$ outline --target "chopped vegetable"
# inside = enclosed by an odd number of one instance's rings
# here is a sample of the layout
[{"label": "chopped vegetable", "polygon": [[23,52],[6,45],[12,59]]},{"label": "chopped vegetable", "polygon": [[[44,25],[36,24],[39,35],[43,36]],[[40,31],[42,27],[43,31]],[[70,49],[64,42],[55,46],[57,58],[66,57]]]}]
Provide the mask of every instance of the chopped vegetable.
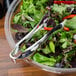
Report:
[{"label": "chopped vegetable", "polygon": [[67,48],[67,42],[64,42],[62,46],[63,49]]},{"label": "chopped vegetable", "polygon": [[44,54],[48,54],[52,52],[51,51],[47,45],[46,48],[42,49],[42,51]]},{"label": "chopped vegetable", "polygon": [[60,3],[69,4],[76,4],[76,1],[54,1],[55,4],[62,4]]},{"label": "chopped vegetable", "polygon": [[15,38],[18,40],[20,40],[27,34],[23,32],[18,32],[15,34]]},{"label": "chopped vegetable", "polygon": [[65,19],[72,18],[76,16],[76,14],[72,14],[72,15],[67,16],[62,19],[64,20]]},{"label": "chopped vegetable", "polygon": [[66,27],[64,27],[65,32],[66,31],[69,31],[70,29]]},{"label": "chopped vegetable", "polygon": [[51,10],[51,8],[50,7],[46,7],[47,10]]},{"label": "chopped vegetable", "polygon": [[24,45],[21,49],[22,52],[25,52],[26,48],[26,45]]},{"label": "chopped vegetable", "polygon": [[76,40],[76,34],[74,34],[73,38]]},{"label": "chopped vegetable", "polygon": [[66,22],[65,26],[71,28],[69,29],[74,29],[75,31],[76,27],[76,16]]},{"label": "chopped vegetable", "polygon": [[53,27],[49,28],[48,27],[44,27],[44,31],[45,30],[49,31],[53,29]]},{"label": "chopped vegetable", "polygon": [[55,46],[53,42],[51,40],[49,43],[49,47],[51,51],[51,52],[55,53]]},{"label": "chopped vegetable", "polygon": [[66,5],[60,5],[54,4],[52,10],[55,12],[59,13],[60,15],[64,14],[62,13],[65,12],[66,8]]},{"label": "chopped vegetable", "polygon": [[55,58],[52,57],[50,58],[44,56],[39,54],[40,53],[36,53],[33,57],[33,60],[42,64],[44,64],[50,66],[54,66],[56,62]]},{"label": "chopped vegetable", "polygon": [[76,40],[74,40],[75,45],[76,44]]}]

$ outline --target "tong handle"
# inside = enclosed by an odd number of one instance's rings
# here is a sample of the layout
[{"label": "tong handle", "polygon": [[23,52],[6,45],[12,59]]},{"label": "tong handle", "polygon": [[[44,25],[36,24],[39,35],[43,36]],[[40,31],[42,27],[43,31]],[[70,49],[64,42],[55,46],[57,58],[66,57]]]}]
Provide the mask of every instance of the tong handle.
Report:
[{"label": "tong handle", "polygon": [[44,42],[45,42],[52,33],[57,30],[62,28],[64,24],[65,23],[62,23],[56,26],[50,31],[39,40],[31,46],[24,51],[27,51],[23,53],[17,58],[19,59],[20,58],[24,58],[29,56],[34,52],[35,52],[38,47]]}]

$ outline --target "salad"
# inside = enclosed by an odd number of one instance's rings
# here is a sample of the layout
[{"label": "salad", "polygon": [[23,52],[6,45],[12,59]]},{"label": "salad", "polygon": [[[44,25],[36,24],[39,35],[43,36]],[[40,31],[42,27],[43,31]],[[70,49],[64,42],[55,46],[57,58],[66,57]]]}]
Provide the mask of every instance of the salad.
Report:
[{"label": "salad", "polygon": [[[26,48],[30,47],[30,46],[44,36],[49,31],[53,29],[53,27],[57,26],[60,23],[66,19],[68,20],[66,22],[64,28],[56,31],[49,37],[47,41],[42,44],[30,58],[34,61],[50,67],[67,68],[76,68],[76,57],[75,59],[76,55],[76,0],[72,1],[72,0],[67,1],[69,0],[64,1],[62,0],[54,1],[54,3],[51,8],[50,5],[51,7],[51,0],[23,0],[23,3],[20,8],[20,12],[15,15],[13,21],[12,27],[12,31],[15,32],[15,36],[14,37],[16,41],[19,41],[20,40],[29,32],[39,23],[38,27],[39,26],[42,25],[44,20],[48,17],[48,20],[46,22],[47,25],[43,28],[39,30],[39,31],[35,33],[33,37],[27,42],[23,42],[20,47],[20,51],[23,52],[25,52]],[[49,10],[49,14],[47,13]]]}]

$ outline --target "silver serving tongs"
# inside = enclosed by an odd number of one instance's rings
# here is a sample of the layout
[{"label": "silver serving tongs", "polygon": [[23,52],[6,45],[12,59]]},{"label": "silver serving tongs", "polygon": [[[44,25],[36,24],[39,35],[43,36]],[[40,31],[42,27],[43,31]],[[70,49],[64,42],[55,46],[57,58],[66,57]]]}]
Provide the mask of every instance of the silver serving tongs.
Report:
[{"label": "silver serving tongs", "polygon": [[10,54],[10,57],[15,61],[17,59],[22,59],[29,56],[33,54],[36,50],[43,42],[47,40],[50,35],[57,30],[63,28],[66,21],[65,19],[64,21],[57,26],[56,26],[50,31],[46,34],[39,40],[31,46],[25,50],[25,52],[15,57],[14,54],[15,56],[16,49],[15,52],[13,50]]}]

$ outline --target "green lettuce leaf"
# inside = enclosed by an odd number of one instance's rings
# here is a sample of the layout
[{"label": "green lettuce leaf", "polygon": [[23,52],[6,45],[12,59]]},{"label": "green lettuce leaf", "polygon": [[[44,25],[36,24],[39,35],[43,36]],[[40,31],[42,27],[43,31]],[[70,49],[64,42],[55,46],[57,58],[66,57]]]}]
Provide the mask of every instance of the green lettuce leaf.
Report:
[{"label": "green lettuce leaf", "polygon": [[39,63],[44,64],[50,66],[54,66],[56,62],[55,58],[53,57],[49,58],[45,56],[41,55],[38,53],[37,53],[33,56],[33,60]]},{"label": "green lettuce leaf", "polygon": [[49,43],[49,47],[51,52],[55,53],[55,45],[53,41],[50,41]]},{"label": "green lettuce leaf", "polygon": [[62,15],[63,15],[63,11],[64,13],[66,9],[66,5],[61,4],[63,5],[54,4],[52,9],[53,11],[58,13]]},{"label": "green lettuce leaf", "polygon": [[52,52],[51,51],[48,46],[47,44],[46,48],[42,49],[42,51],[44,54],[48,54]]},{"label": "green lettuce leaf", "polygon": [[76,31],[76,16],[71,19],[66,21],[68,22],[65,23],[65,26],[69,27],[71,29],[75,29]]}]

